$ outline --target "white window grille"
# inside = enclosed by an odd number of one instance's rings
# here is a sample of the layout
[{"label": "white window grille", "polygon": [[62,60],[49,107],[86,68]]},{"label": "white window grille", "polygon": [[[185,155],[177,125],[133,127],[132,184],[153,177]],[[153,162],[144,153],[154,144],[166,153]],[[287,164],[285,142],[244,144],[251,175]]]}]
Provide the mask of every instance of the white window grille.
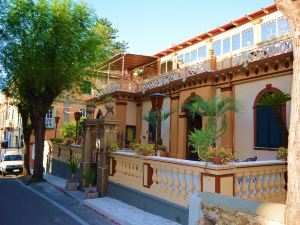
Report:
[{"label": "white window grille", "polygon": [[51,108],[46,115],[45,122],[46,129],[47,128],[54,128],[54,108]]}]

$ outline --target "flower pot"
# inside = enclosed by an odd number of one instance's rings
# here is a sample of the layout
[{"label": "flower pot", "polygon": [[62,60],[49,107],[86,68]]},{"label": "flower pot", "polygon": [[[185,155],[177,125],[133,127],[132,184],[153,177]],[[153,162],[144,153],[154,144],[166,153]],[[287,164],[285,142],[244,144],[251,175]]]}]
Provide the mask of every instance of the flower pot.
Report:
[{"label": "flower pot", "polygon": [[66,183],[65,188],[66,191],[73,191],[77,190],[77,182],[75,181],[71,181],[69,179]]},{"label": "flower pot", "polygon": [[220,157],[212,157],[214,158],[210,158],[210,161],[215,164],[220,165],[218,164],[222,164],[221,160],[223,159]]},{"label": "flower pot", "polygon": [[71,145],[73,142],[73,140],[68,139],[66,140],[65,141],[66,146],[67,145]]},{"label": "flower pot", "polygon": [[162,157],[167,157],[168,156],[168,152],[165,150],[157,150],[157,156]]},{"label": "flower pot", "polygon": [[88,105],[86,106],[87,118],[89,119],[93,119],[94,118],[94,114],[96,107],[97,106],[92,105]]},{"label": "flower pot", "polygon": [[107,102],[105,103],[105,107],[107,111],[107,112],[105,116],[106,117],[114,117],[114,111],[115,103],[113,102]]}]

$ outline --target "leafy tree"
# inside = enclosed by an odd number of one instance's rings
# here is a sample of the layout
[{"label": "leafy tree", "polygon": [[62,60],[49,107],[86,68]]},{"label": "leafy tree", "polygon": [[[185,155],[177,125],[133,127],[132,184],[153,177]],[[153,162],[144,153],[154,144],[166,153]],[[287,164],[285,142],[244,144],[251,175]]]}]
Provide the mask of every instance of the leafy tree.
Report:
[{"label": "leafy tree", "polygon": [[[194,152],[198,153],[198,158],[206,162],[207,158],[207,153],[208,147],[215,146],[217,140],[226,130],[227,126],[226,117],[226,113],[230,111],[238,112],[240,108],[238,102],[233,98],[229,97],[221,98],[217,96],[213,98],[202,99],[198,98],[191,99],[193,100],[189,103],[188,103],[183,106],[192,117],[195,117],[195,114],[199,114],[201,116],[207,116],[207,122],[204,127],[204,128],[200,130],[196,130],[188,135],[189,144],[194,148]],[[221,126],[218,128],[219,120]]]},{"label": "leafy tree", "polygon": [[94,11],[88,7],[86,3],[69,0],[11,0],[9,1],[1,1],[0,6],[0,63],[3,67],[7,79],[9,80],[15,77],[18,81],[18,87],[21,98],[25,100],[29,108],[31,122],[34,130],[35,140],[35,161],[33,179],[38,180],[43,180],[43,164],[42,166],[45,132],[45,117],[48,110],[52,104],[54,99],[60,95],[63,91],[81,89],[83,81],[88,80],[96,75],[95,70],[98,64],[105,60],[112,55],[119,51],[123,51],[125,47],[124,43],[116,41],[116,31],[107,20],[98,18]]},{"label": "leafy tree", "polygon": [[278,123],[281,135],[281,142],[283,147],[287,149],[288,143],[288,129],[286,124],[284,120],[283,119],[282,105],[287,102],[291,100],[291,96],[289,94],[281,92],[274,92],[272,93],[268,93],[266,94],[259,100],[258,105],[267,106],[271,106],[273,110],[275,116]]}]

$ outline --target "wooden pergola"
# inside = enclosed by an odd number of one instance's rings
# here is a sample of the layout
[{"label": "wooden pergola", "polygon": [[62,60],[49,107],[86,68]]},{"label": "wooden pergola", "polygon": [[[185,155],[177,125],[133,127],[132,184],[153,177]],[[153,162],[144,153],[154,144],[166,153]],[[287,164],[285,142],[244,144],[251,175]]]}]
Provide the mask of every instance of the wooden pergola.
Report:
[{"label": "wooden pergola", "polygon": [[109,82],[109,78],[111,74],[116,74],[116,71],[118,71],[117,74],[121,74],[121,77],[124,77],[125,74],[126,76],[126,72],[132,70],[136,68],[143,68],[152,64],[156,63],[157,57],[153,56],[138,55],[136,54],[123,53],[121,54],[116,55],[107,61],[102,64],[97,70],[97,71],[101,71],[101,73],[107,74],[108,84]]}]

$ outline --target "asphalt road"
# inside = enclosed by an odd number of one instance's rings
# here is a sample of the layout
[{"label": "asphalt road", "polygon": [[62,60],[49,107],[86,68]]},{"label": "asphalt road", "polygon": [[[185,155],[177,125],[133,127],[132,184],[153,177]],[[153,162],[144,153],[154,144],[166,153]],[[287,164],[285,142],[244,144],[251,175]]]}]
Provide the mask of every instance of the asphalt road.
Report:
[{"label": "asphalt road", "polygon": [[28,187],[26,186],[15,178],[4,178],[0,177],[0,225],[77,225],[97,224],[106,225],[111,225],[112,223],[89,209],[84,205],[77,201],[69,197],[46,182],[40,184],[36,184]]}]

